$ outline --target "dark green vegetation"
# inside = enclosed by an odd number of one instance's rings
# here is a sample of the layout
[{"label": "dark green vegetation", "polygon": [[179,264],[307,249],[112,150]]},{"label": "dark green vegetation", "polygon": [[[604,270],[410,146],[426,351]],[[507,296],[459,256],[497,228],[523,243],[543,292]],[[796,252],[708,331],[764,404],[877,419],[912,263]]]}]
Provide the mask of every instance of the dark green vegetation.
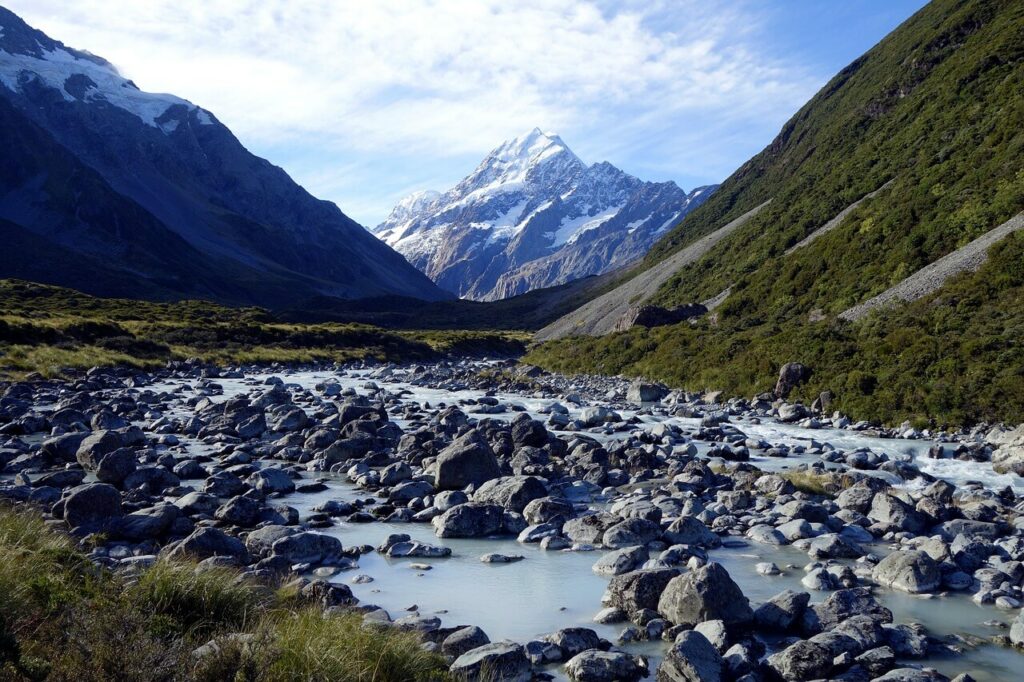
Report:
[{"label": "dark green vegetation", "polygon": [[77,368],[121,364],[143,368],[160,366],[173,359],[198,358],[215,363],[247,363],[337,361],[367,357],[390,360],[426,360],[448,355],[513,355],[522,352],[524,336],[513,333],[450,331],[389,331],[361,324],[284,322],[261,308],[229,308],[206,302],[151,303],[122,299],[103,299],[60,288],[14,280],[0,280],[0,369],[9,372],[38,371],[47,375],[58,375],[64,367]]},{"label": "dark green vegetation", "polygon": [[361,323],[396,329],[501,330],[536,330],[576,308],[607,289],[620,274],[617,270],[603,275],[587,277],[559,286],[535,290],[515,297],[486,303],[469,300],[459,300],[428,302],[409,298],[393,297],[377,298],[349,301],[333,298],[314,299],[296,308],[283,309],[276,316],[283,321],[320,322],[327,320]]},{"label": "dark green vegetation", "polygon": [[[693,389],[719,388],[738,395],[770,390],[781,363],[800,360],[816,373],[798,397],[810,399],[826,388],[836,392],[838,407],[856,416],[895,423],[909,417],[920,422],[957,423],[991,420],[1024,421],[1024,365],[1018,339],[1024,326],[1021,238],[1012,238],[993,249],[993,258],[981,271],[951,281],[937,293],[899,309],[877,312],[855,325],[835,320],[836,314],[880,292],[1024,210],[1024,6],[1020,2],[935,0],[835,78],[791,119],[766,149],[744,165],[651,251],[643,267],[648,267],[771,197],[772,203],[749,223],[652,294],[651,303],[674,304],[707,299],[732,285],[732,293],[708,322],[557,342],[537,348],[528,359],[553,369],[648,375]],[[852,203],[892,179],[894,183],[851,213],[838,228],[787,256],[787,250]]]},{"label": "dark green vegetation", "polygon": [[[192,564],[160,562],[131,576],[102,570],[93,565],[68,536],[53,530],[36,512],[0,506],[0,680],[130,680],[134,681],[221,680],[347,680],[369,682],[447,679],[444,659],[424,651],[415,635],[393,630],[363,629],[359,614],[324,617],[319,607],[301,604],[291,589],[250,582],[228,567],[197,571]],[[192,651],[212,640],[218,641],[219,651],[206,657],[194,657]]]}]

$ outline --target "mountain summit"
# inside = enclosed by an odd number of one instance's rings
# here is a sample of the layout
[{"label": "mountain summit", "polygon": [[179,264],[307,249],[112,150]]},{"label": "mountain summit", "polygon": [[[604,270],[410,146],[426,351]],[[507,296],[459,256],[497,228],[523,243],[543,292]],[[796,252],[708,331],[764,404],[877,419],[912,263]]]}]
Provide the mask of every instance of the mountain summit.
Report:
[{"label": "mountain summit", "polygon": [[71,287],[97,295],[163,299],[202,298],[231,303],[292,307],[320,296],[354,298],[399,295],[433,299],[449,297],[398,255],[374,238],[333,204],[311,196],[281,169],[252,154],[209,112],[176,96],[143,92],[101,57],[63,46],[0,6],[0,130],[5,146],[0,176],[0,277],[15,277]]},{"label": "mountain summit", "polygon": [[506,142],[490,152],[474,171],[446,193],[420,192],[403,199],[374,233],[445,289],[479,301],[498,299],[612,270],[643,256],[657,238],[713,192],[714,186],[698,188],[688,195],[673,182],[646,183],[605,162],[586,166],[557,135],[536,129]]}]

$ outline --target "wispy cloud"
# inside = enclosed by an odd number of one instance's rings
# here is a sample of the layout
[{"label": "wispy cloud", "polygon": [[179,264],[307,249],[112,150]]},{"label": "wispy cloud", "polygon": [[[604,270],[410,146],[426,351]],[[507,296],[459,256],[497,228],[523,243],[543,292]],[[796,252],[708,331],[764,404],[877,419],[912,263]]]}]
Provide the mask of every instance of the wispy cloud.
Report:
[{"label": "wispy cloud", "polygon": [[314,193],[336,201],[356,218],[370,223],[382,218],[400,191],[419,186],[442,187],[472,169],[473,161],[505,139],[537,126],[558,131],[585,160],[610,159],[636,174],[661,168],[664,177],[720,179],[743,159],[717,149],[713,137],[725,141],[753,133],[763,139],[765,121],[774,129],[821,84],[821,74],[758,48],[760,10],[741,1],[727,5],[694,1],[605,3],[580,0],[457,1],[389,0],[338,2],[330,0],[194,0],[12,0],[7,6],[56,38],[107,57],[145,90],[172,92],[211,110],[249,146],[289,170]]}]

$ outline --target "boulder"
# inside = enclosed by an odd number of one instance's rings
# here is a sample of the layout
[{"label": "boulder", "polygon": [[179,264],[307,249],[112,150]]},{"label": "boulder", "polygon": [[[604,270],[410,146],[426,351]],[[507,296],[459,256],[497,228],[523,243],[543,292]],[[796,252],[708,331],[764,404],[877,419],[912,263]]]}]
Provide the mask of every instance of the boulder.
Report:
[{"label": "boulder", "polygon": [[246,480],[250,485],[254,487],[256,491],[264,495],[277,493],[281,494],[294,492],[295,488],[295,483],[289,474],[281,469],[274,467],[268,467],[255,472]]},{"label": "boulder", "polygon": [[100,458],[94,470],[98,481],[115,485],[121,485],[137,468],[137,459],[134,451],[129,448],[118,448]]},{"label": "boulder", "polygon": [[721,546],[721,540],[717,534],[708,529],[706,525],[696,517],[690,516],[681,516],[672,522],[663,534],[663,539],[670,545],[680,544],[710,548]]},{"label": "boulder", "polygon": [[834,656],[829,649],[821,644],[808,640],[803,640],[795,643],[777,653],[773,654],[767,658],[766,665],[775,675],[786,681],[799,682],[806,680],[825,678],[832,667]]},{"label": "boulder", "polygon": [[719,682],[723,677],[723,659],[718,652],[702,634],[693,630],[687,630],[678,635],[675,642],[657,669],[656,678],[657,682]]},{"label": "boulder", "polygon": [[435,466],[435,487],[439,490],[452,490],[461,489],[471,484],[478,486],[501,475],[501,469],[496,457],[487,442],[474,430],[457,439],[438,454]]},{"label": "boulder", "polygon": [[515,512],[522,513],[529,503],[547,496],[547,490],[542,480],[534,476],[507,476],[492,479],[482,484],[473,496],[473,501],[483,503],[496,504]]},{"label": "boulder", "polygon": [[674,324],[706,314],[708,310],[706,306],[698,303],[692,303],[668,309],[660,306],[647,305],[631,306],[616,321],[613,331],[627,331],[636,325],[650,328]]},{"label": "boulder", "polygon": [[799,626],[805,610],[810,600],[810,593],[786,590],[758,607],[754,612],[754,618],[755,626],[759,629],[774,632],[787,632]]},{"label": "boulder", "polygon": [[210,527],[200,527],[169,550],[169,557],[174,559],[187,558],[195,560],[202,560],[214,556],[231,558],[242,564],[247,563],[249,556],[245,546],[242,541],[216,528]]},{"label": "boulder", "polygon": [[608,652],[597,649],[591,649],[579,653],[569,660],[565,667],[569,679],[575,682],[636,682],[647,675],[647,669],[639,664],[634,657],[622,652]]},{"label": "boulder", "polygon": [[456,679],[472,682],[528,682],[532,676],[530,663],[522,646],[513,642],[505,641],[482,645],[459,656],[450,667],[450,671]]},{"label": "boulder", "polygon": [[471,502],[455,506],[432,520],[437,536],[444,538],[465,538],[482,537],[498,534],[503,531],[504,512],[503,508],[497,505]]},{"label": "boulder", "polygon": [[561,652],[561,660],[567,660],[586,650],[595,649],[607,650],[610,644],[601,639],[593,629],[580,627],[572,627],[559,630],[540,639],[544,641],[558,646]]},{"label": "boulder", "polygon": [[659,600],[657,612],[675,624],[690,628],[705,620],[722,620],[730,630],[742,630],[753,622],[753,613],[745,596],[723,567],[719,564],[712,562],[693,571],[673,578],[666,587]]},{"label": "boulder", "polygon": [[91,483],[77,486],[71,490],[64,502],[64,519],[68,526],[78,532],[90,533],[105,530],[114,520],[123,516],[120,492],[112,485],[105,483]]},{"label": "boulder", "polygon": [[941,585],[942,577],[938,563],[923,551],[901,551],[893,551],[873,568],[872,576],[875,581],[891,588],[915,594],[933,591]]},{"label": "boulder", "polygon": [[831,629],[843,621],[853,616],[862,615],[869,616],[883,623],[891,623],[893,618],[892,612],[880,604],[871,594],[867,588],[858,587],[838,590],[832,593],[821,603],[810,606],[804,611],[801,626],[804,633],[813,634]]},{"label": "boulder", "polygon": [[775,397],[782,399],[786,398],[794,388],[809,379],[812,373],[810,369],[801,363],[797,362],[790,362],[783,365],[780,369],[778,379],[774,391]]},{"label": "boulder", "polygon": [[453,632],[444,639],[441,644],[441,652],[447,656],[451,656],[456,658],[467,652],[490,643],[489,638],[483,630],[475,626],[467,626]]},{"label": "boulder", "polygon": [[661,595],[668,583],[679,574],[679,570],[672,568],[656,568],[631,571],[614,576],[609,582],[607,589],[610,605],[621,609],[629,615],[646,609],[656,610]]},{"label": "boulder", "polygon": [[593,565],[592,569],[596,574],[606,576],[617,576],[634,570],[650,558],[645,546],[632,546],[610,551],[604,555]]},{"label": "boulder", "polygon": [[631,402],[641,403],[654,402],[658,402],[669,392],[668,388],[660,384],[651,383],[637,380],[631,383],[627,391],[626,399]]}]

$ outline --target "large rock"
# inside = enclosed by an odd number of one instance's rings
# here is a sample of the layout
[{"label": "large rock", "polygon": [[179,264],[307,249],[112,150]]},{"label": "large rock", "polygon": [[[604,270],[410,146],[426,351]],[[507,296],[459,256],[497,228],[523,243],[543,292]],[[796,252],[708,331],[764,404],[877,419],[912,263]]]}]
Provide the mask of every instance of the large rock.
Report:
[{"label": "large rock", "polygon": [[627,331],[636,325],[649,328],[674,324],[706,314],[708,310],[706,306],[698,303],[692,303],[668,309],[663,307],[650,305],[631,306],[625,310],[615,323],[613,331]]},{"label": "large rock", "polygon": [[647,675],[647,670],[639,664],[635,658],[623,652],[607,652],[596,649],[591,649],[582,652],[570,659],[566,665],[566,675],[575,682],[636,682]]},{"label": "large rock", "polygon": [[859,615],[869,616],[883,623],[890,623],[893,619],[892,612],[883,606],[873,597],[868,589],[860,587],[837,590],[830,594],[822,603],[812,605],[805,610],[802,620],[802,630],[809,635],[831,629],[848,618]]},{"label": "large rock", "polygon": [[80,465],[88,471],[95,471],[103,457],[125,446],[124,439],[120,433],[110,430],[101,430],[92,433],[82,440],[76,452],[76,458]]},{"label": "large rock", "polygon": [[138,462],[134,451],[129,448],[119,448],[101,457],[94,470],[98,481],[120,486],[132,473],[136,471]]},{"label": "large rock", "polygon": [[617,576],[634,570],[646,561],[650,557],[645,546],[633,546],[614,550],[605,554],[593,565],[592,569],[596,574],[606,576]]},{"label": "large rock", "polygon": [[292,493],[295,489],[295,485],[294,481],[288,473],[276,467],[269,467],[255,472],[248,478],[247,482],[255,488],[260,493],[266,495],[277,493],[281,494]]},{"label": "large rock", "polygon": [[503,532],[504,509],[497,505],[472,502],[455,506],[432,520],[437,536],[444,538],[464,538],[483,537]]},{"label": "large rock", "polygon": [[528,682],[532,676],[530,663],[526,656],[522,646],[513,642],[505,641],[483,645],[458,656],[449,669],[456,679],[472,682]]},{"label": "large rock", "polygon": [[811,370],[801,363],[795,362],[791,362],[784,365],[780,368],[779,376],[774,391],[774,395],[778,398],[786,398],[794,388],[809,379],[811,375]]},{"label": "large rock", "polygon": [[633,571],[617,575],[610,580],[607,589],[610,606],[620,608],[628,614],[632,614],[645,609],[656,610],[661,595],[670,581],[679,574],[679,570],[672,568],[657,568]]},{"label": "large rock", "polygon": [[1014,473],[1024,477],[1024,423],[1013,430],[993,430],[987,437],[988,442],[996,447],[992,454],[991,460],[993,468],[1000,473]]},{"label": "large rock", "polygon": [[707,548],[713,548],[721,546],[721,540],[717,534],[713,532],[700,520],[692,516],[681,516],[672,522],[664,532],[663,539],[671,545],[678,544],[699,546]]},{"label": "large rock", "polygon": [[722,678],[723,659],[711,643],[701,633],[691,630],[681,633],[657,670],[656,677],[657,682],[719,682]]},{"label": "large rock", "polygon": [[691,572],[672,579],[663,592],[658,603],[658,612],[674,624],[690,627],[707,620],[722,620],[730,630],[743,629],[752,624],[753,614],[747,599],[725,569],[718,563],[710,563]]},{"label": "large rock", "polygon": [[786,590],[758,607],[754,612],[755,626],[759,629],[774,632],[787,632],[799,626],[805,610],[810,600],[810,594],[806,592],[794,592],[790,590]]},{"label": "large rock", "polygon": [[340,561],[343,548],[341,541],[334,537],[314,532],[305,531],[292,533],[273,542],[270,555],[284,558],[294,564],[306,563],[310,564],[329,563]]},{"label": "large rock", "polygon": [[501,475],[501,468],[492,450],[485,440],[474,430],[455,440],[439,454],[435,466],[435,487],[440,490],[450,490],[461,489],[471,484],[478,486]]},{"label": "large rock", "polygon": [[441,644],[441,652],[447,656],[458,657],[467,652],[490,643],[489,638],[483,630],[476,626],[468,626],[453,632],[445,638]]},{"label": "large rock", "polygon": [[521,514],[531,501],[547,497],[547,491],[543,482],[535,476],[508,476],[489,480],[481,485],[473,496],[474,501],[484,503],[496,504]]},{"label": "large rock", "polygon": [[64,519],[68,526],[79,532],[97,532],[108,528],[113,521],[123,516],[120,493],[114,486],[104,483],[91,483],[78,486],[72,489],[64,502]]},{"label": "large rock", "polygon": [[873,579],[880,584],[914,594],[933,591],[942,583],[942,576],[936,561],[924,551],[894,551],[875,566],[872,572]]},{"label": "large rock", "polygon": [[783,650],[768,657],[765,665],[776,675],[783,680],[797,682],[808,680],[824,678],[831,669],[833,664],[833,655],[828,648],[821,644],[807,640],[803,640],[795,643]]},{"label": "large rock", "polygon": [[176,559],[185,558],[200,560],[215,556],[232,558],[243,564],[248,562],[249,555],[242,541],[216,528],[210,527],[202,527],[197,529],[191,534],[169,550],[169,557]]},{"label": "large rock", "polygon": [[660,401],[669,392],[668,388],[660,384],[651,383],[640,380],[636,380],[630,384],[626,397],[628,401],[637,403],[656,402]]},{"label": "large rock", "polygon": [[878,493],[874,496],[867,518],[900,531],[905,531],[916,534],[922,533],[929,525],[927,517],[905,502],[894,495],[887,493]]},{"label": "large rock", "polygon": [[567,660],[586,650],[593,649],[600,649],[604,650],[609,648],[609,644],[600,638],[598,634],[591,628],[575,627],[561,629],[541,639],[560,648],[562,660]]}]

